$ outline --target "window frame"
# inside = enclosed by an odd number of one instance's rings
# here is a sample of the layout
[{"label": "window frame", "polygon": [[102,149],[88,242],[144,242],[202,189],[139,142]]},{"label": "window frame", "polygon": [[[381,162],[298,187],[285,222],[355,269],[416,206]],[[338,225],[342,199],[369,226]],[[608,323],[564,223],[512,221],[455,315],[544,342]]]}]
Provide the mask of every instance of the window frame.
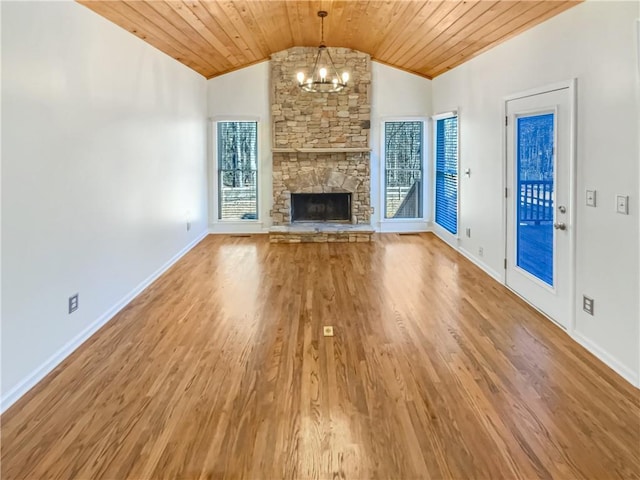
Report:
[{"label": "window frame", "polygon": [[[458,110],[452,110],[434,115],[431,118],[433,124],[432,129],[433,140],[432,149],[433,153],[432,180],[432,223],[437,232],[456,240],[460,238],[460,222],[461,188],[460,133],[460,116]],[[437,129],[438,121],[450,118],[457,118],[457,130],[456,141],[457,147],[456,170],[457,174],[456,191],[456,233],[453,233],[436,221],[437,195]]]},{"label": "window frame", "polygon": [[[210,118],[210,122],[211,126],[210,135],[212,147],[211,156],[211,175],[210,182],[212,194],[210,204],[210,213],[211,223],[245,225],[258,224],[262,223],[261,201],[260,196],[260,185],[263,167],[261,164],[261,150],[262,134],[261,136],[262,125],[261,118],[250,116],[226,116],[222,117]],[[220,218],[221,214],[220,180],[219,176],[218,123],[243,122],[256,124],[256,219],[226,219]]]},{"label": "window frame", "polygon": [[[379,212],[379,223],[384,224],[423,223],[428,220],[429,215],[428,202],[428,187],[430,184],[428,162],[430,149],[429,146],[430,139],[429,134],[429,118],[421,116],[394,116],[381,118],[380,143],[379,176],[380,189],[378,210]],[[386,218],[386,124],[395,122],[422,122],[422,147],[421,170],[422,179],[421,206],[421,217],[399,218]]]}]

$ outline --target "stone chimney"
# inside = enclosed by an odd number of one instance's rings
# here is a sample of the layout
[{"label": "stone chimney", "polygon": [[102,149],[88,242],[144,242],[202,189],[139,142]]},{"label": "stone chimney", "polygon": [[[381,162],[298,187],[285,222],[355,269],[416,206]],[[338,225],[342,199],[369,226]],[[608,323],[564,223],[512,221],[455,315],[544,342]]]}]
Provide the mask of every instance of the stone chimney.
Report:
[{"label": "stone chimney", "polygon": [[370,111],[371,70],[370,55],[345,48],[329,48],[338,72],[349,71],[350,79],[346,88],[336,93],[306,93],[297,86],[296,73],[302,71],[308,74],[318,49],[305,47],[296,47],[273,54],[271,58],[271,107],[273,135],[273,199],[272,220],[274,225],[288,225],[291,221],[291,193],[332,193],[347,192],[351,193],[352,216],[356,224],[370,224]]}]

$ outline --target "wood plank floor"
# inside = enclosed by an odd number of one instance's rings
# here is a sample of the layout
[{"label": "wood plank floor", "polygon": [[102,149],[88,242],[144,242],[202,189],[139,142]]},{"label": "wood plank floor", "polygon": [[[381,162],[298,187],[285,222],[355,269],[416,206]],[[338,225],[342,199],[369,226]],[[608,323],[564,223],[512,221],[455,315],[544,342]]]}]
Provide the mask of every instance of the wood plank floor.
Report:
[{"label": "wood plank floor", "polygon": [[[343,478],[348,479],[522,479],[637,478],[640,474],[640,394],[551,323],[430,234],[407,236],[377,235],[372,244],[322,244],[270,245],[264,235],[248,238],[209,236],[2,416],[2,479],[161,479],[232,478],[269,479]],[[335,337],[322,337],[322,325],[334,325]]]}]

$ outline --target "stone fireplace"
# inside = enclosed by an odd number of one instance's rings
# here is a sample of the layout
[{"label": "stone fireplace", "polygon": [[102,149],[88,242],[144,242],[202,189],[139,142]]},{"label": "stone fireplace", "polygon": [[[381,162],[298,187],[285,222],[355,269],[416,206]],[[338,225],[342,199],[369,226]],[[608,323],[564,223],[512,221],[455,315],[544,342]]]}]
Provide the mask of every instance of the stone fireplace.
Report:
[{"label": "stone fireplace", "polygon": [[[296,47],[271,55],[271,99],[273,159],[273,207],[271,213],[273,226],[270,232],[271,242],[327,241],[369,241],[373,232],[370,222],[371,211],[370,194],[370,104],[371,72],[369,55],[345,48],[331,48],[332,57],[339,71],[348,70],[352,80],[342,92],[328,94],[303,92],[297,85],[296,73],[307,69],[313,62],[317,50],[313,48]],[[294,201],[306,194],[327,194],[326,200],[337,193],[349,198],[349,211],[338,218],[297,222]],[[315,204],[312,210],[322,208]],[[312,227],[305,222],[314,222]]]}]

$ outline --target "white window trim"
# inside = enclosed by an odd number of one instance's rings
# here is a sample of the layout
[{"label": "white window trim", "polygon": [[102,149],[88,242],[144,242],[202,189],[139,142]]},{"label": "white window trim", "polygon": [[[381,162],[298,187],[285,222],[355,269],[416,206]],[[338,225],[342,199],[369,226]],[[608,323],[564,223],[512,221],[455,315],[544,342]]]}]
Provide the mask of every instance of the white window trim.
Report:
[{"label": "white window trim", "polygon": [[[461,181],[460,128],[460,117],[458,109],[452,110],[435,114],[431,117],[432,123],[432,135],[433,139],[432,146],[432,159],[433,157],[431,176],[432,202],[431,217],[432,229],[442,240],[457,248],[460,239],[461,199]],[[457,192],[457,203],[456,207],[457,211],[457,233],[453,234],[436,222],[436,160],[437,148],[436,137],[437,121],[443,119],[457,117],[458,121],[457,138],[458,151],[457,164],[458,179]]]},{"label": "white window trim", "polygon": [[[392,116],[381,118],[380,135],[379,182],[379,199],[378,204],[379,220],[380,226],[382,231],[392,232],[415,231],[425,231],[429,221],[428,188],[430,184],[429,176],[430,172],[428,167],[429,163],[429,118],[425,116]],[[386,150],[385,146],[386,130],[386,123],[391,122],[418,122],[422,122],[423,128],[422,169],[422,183],[423,187],[422,198],[422,216],[415,218],[386,218],[386,191],[385,187],[386,177]]]},{"label": "white window trim", "polygon": [[[218,116],[209,118],[209,137],[211,141],[209,186],[211,194],[209,200],[209,222],[210,226],[223,225],[224,230],[243,232],[246,230],[252,231],[263,225],[260,196],[260,184],[263,170],[262,159],[262,135],[263,123],[261,117],[257,116],[238,116],[230,115],[228,116]],[[257,219],[253,220],[227,220],[219,218],[218,163],[218,147],[217,124],[223,122],[255,122],[257,125],[257,156],[256,203]]]}]

